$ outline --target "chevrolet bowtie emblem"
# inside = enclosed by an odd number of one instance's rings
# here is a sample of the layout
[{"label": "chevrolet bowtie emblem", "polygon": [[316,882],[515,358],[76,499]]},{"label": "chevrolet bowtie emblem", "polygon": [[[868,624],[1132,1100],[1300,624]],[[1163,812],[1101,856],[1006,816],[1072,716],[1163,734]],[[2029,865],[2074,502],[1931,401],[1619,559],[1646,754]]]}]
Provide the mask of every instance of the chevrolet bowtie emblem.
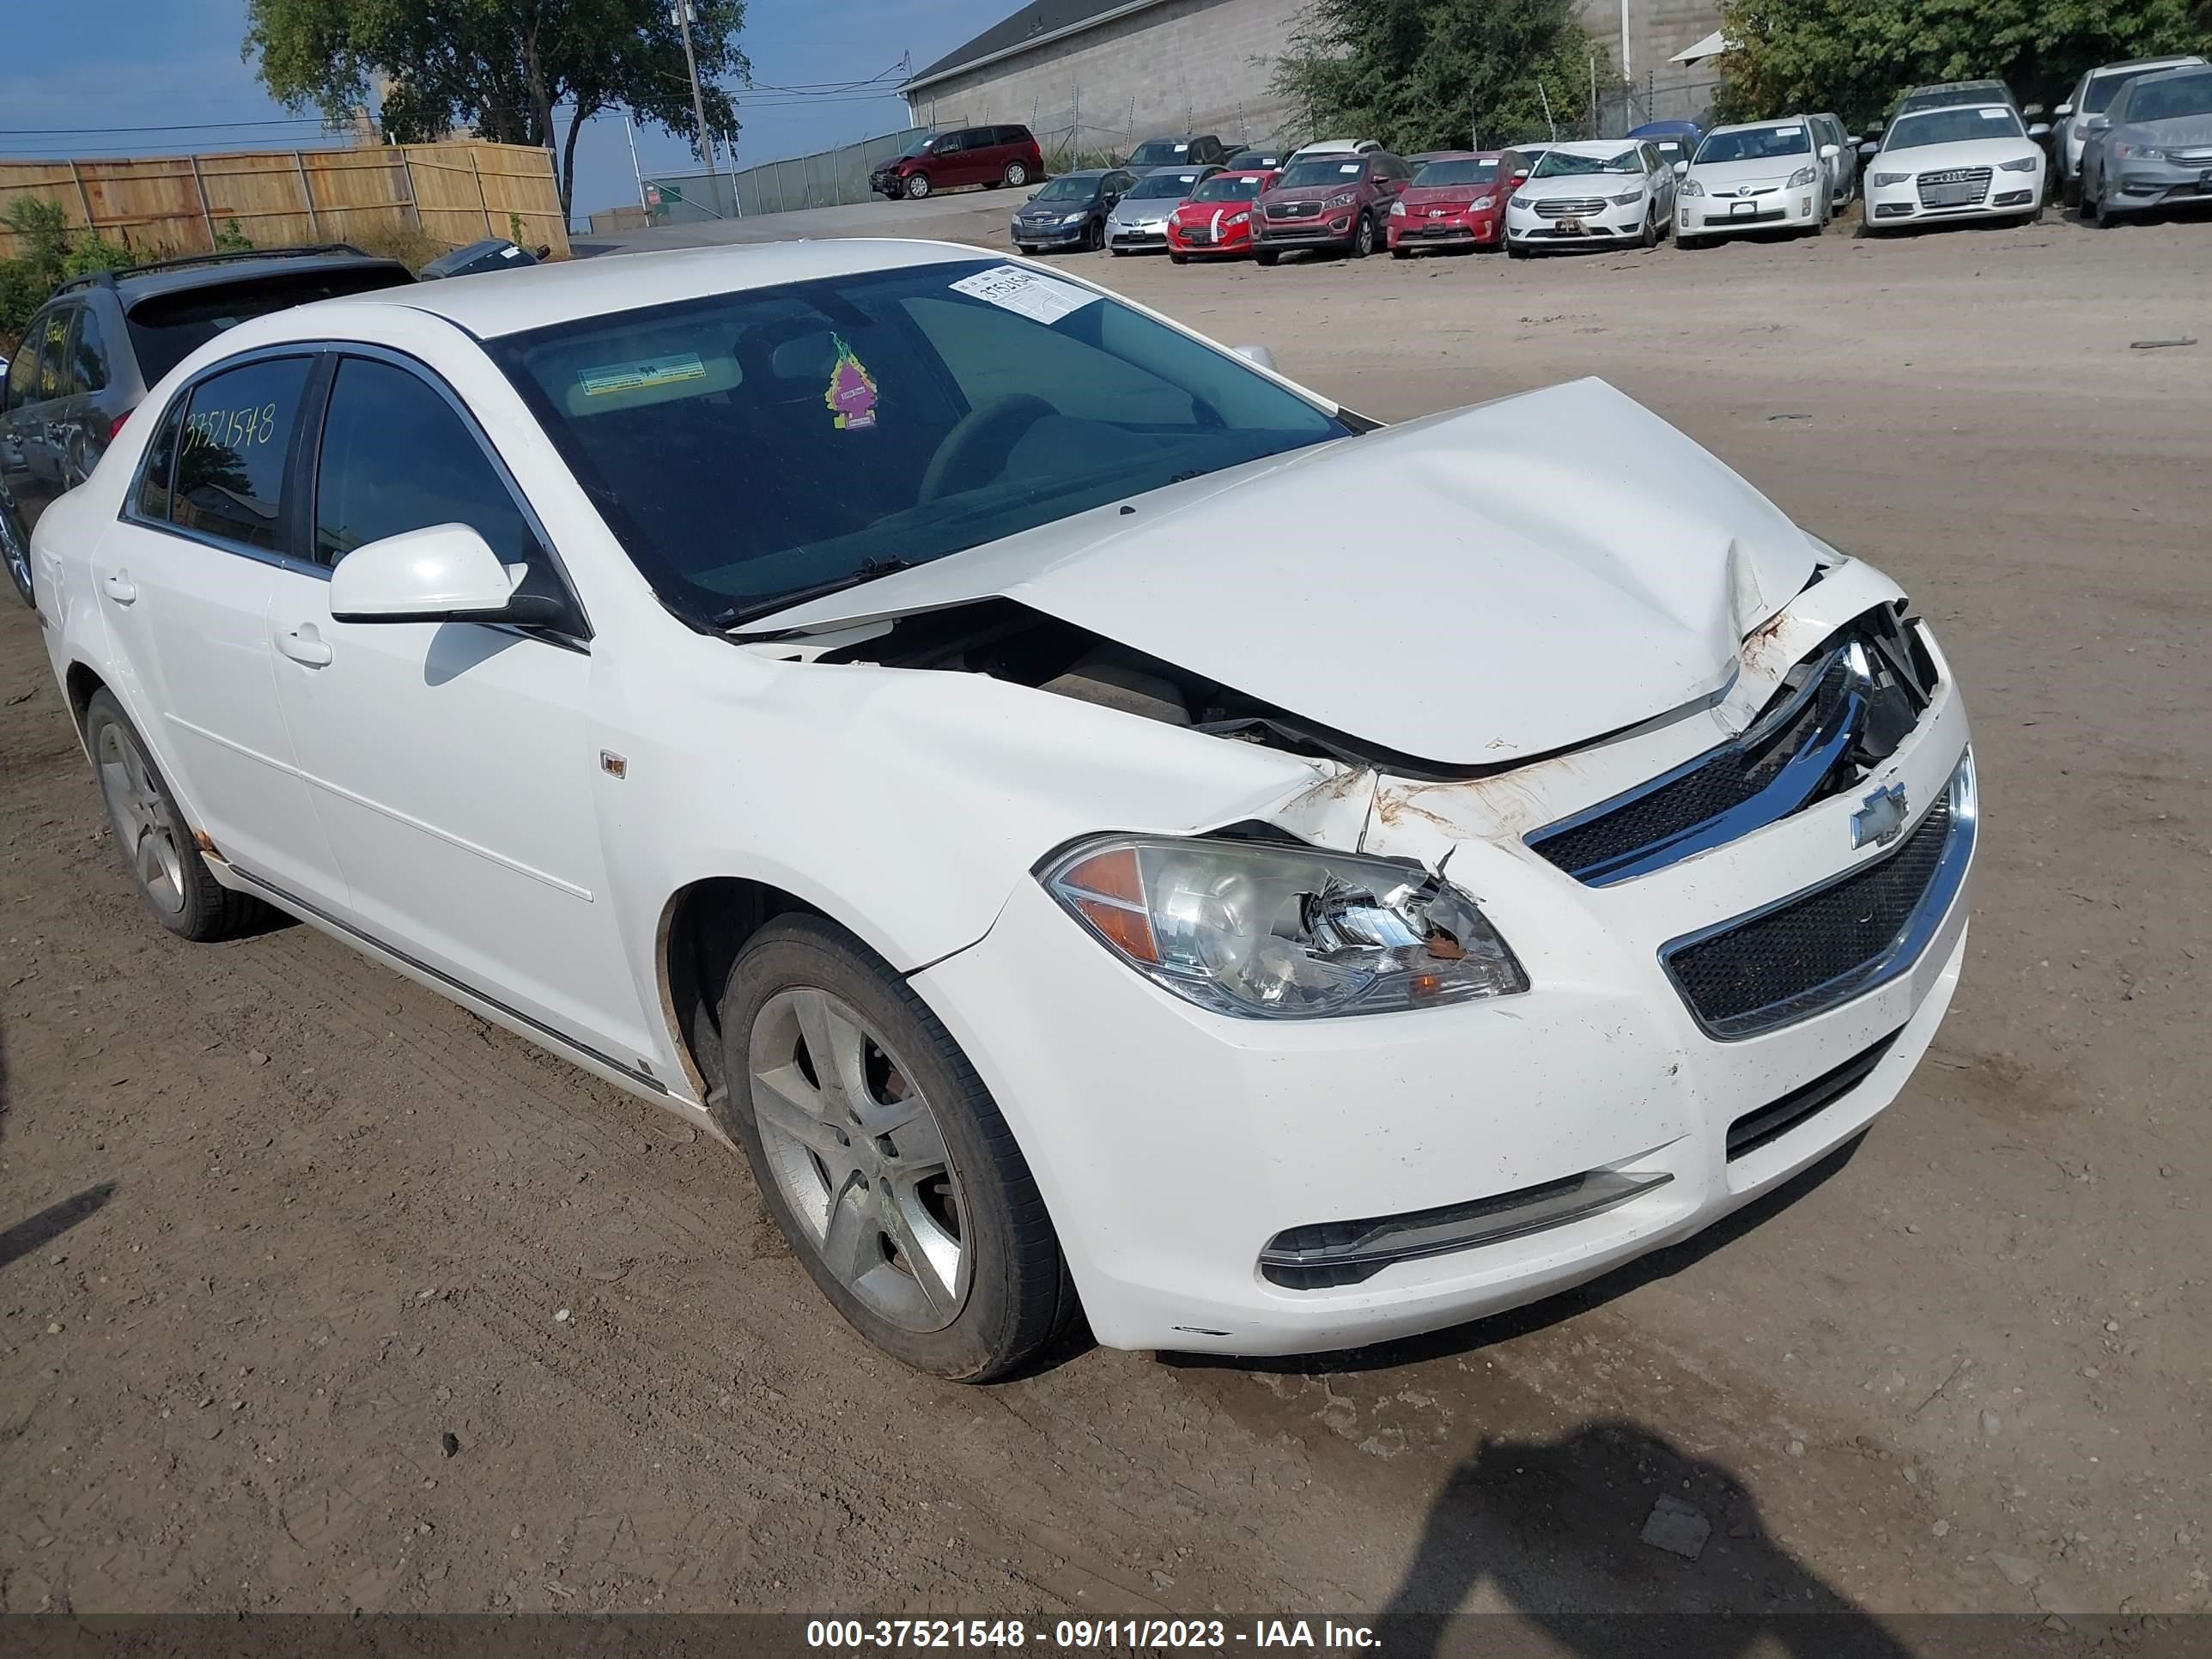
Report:
[{"label": "chevrolet bowtie emblem", "polygon": [[1902,782],[1875,791],[1864,799],[1860,808],[1850,818],[1851,841],[1855,848],[1869,845],[1886,845],[1901,835],[1908,813],[1907,794]]}]

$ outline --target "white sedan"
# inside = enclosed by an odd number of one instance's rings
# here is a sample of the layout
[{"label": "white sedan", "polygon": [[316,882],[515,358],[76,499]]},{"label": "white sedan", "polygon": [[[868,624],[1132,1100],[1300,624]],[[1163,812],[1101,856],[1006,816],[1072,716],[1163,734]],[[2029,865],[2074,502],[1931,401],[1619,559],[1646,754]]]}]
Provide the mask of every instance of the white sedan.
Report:
[{"label": "white sedan", "polygon": [[1673,216],[1675,186],[1674,172],[1649,140],[1567,141],[1547,147],[1526,179],[1509,198],[1504,217],[1504,242],[1510,257],[1522,258],[1547,249],[1638,244],[1652,248],[1668,234]]},{"label": "white sedan", "polygon": [[1674,232],[1678,246],[1689,249],[1717,237],[1762,230],[1817,235],[1832,215],[1832,166],[1840,154],[1838,145],[1816,143],[1814,129],[1804,117],[1716,129],[1705,135],[1677,185]]},{"label": "white sedan", "polygon": [[1934,107],[1905,114],[1888,125],[1878,152],[1866,161],[1863,173],[1863,222],[1871,233],[1938,221],[2000,218],[2030,223],[2039,216],[2044,199],[2046,163],[2044,150],[2009,104]]},{"label": "white sedan", "polygon": [[[1311,1351],[1446,1326],[1567,1287],[1712,1223],[1858,1133],[1898,1093],[1932,1039],[1960,975],[1977,809],[1965,711],[1944,658],[1889,579],[1808,535],[1716,459],[1616,392],[1589,380],[1387,428],[1101,289],[960,246],[848,240],[586,261],[299,307],[226,331],[165,378],[84,484],[41,517],[33,546],[36,604],[125,866],[154,919],[188,939],[217,939],[269,904],[743,1149],[766,1206],[830,1305],[890,1354],[948,1377],[998,1376],[1045,1346],[1080,1308],[1107,1345],[1260,1354]],[[1383,594],[1481,623],[1474,659],[1355,628]],[[1358,511],[1382,494],[1411,527],[1377,541]]]}]

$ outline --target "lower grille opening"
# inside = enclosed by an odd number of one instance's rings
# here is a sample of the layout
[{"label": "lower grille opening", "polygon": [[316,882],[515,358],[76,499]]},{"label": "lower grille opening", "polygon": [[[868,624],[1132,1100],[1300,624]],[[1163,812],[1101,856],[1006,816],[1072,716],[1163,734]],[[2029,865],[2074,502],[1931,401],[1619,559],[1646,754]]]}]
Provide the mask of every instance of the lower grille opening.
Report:
[{"label": "lower grille opening", "polygon": [[1287,1230],[1270,1240],[1259,1256],[1261,1275],[1273,1284],[1292,1290],[1314,1290],[1358,1284],[1397,1262],[1469,1249],[1569,1224],[1610,1210],[1672,1181],[1668,1172],[1630,1174],[1604,1169],[1481,1199],[1389,1217],[1309,1224]]},{"label": "lower grille opening", "polygon": [[1765,1106],[1741,1116],[1729,1125],[1726,1137],[1726,1156],[1730,1161],[1756,1151],[1796,1128],[1856,1088],[1886,1057],[1901,1033],[1901,1027],[1842,1064]]}]

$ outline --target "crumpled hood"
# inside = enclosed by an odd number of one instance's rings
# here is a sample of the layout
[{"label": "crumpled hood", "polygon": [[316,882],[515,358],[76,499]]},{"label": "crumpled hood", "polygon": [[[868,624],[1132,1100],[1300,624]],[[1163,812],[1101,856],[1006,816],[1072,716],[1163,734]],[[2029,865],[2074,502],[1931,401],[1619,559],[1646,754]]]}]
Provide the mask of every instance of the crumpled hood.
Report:
[{"label": "crumpled hood", "polygon": [[1368,744],[1448,767],[1493,767],[1583,743],[1704,699],[1733,678],[1742,637],[1799,592],[1815,568],[1814,544],[1782,513],[1709,453],[1608,385],[1589,379],[1277,456],[1102,507],[757,620],[746,635],[811,631],[1003,596]]},{"label": "crumpled hood", "polygon": [[1600,173],[1531,177],[1516,187],[1513,194],[1531,203],[1540,199],[1607,198],[1644,188],[1641,174]]}]

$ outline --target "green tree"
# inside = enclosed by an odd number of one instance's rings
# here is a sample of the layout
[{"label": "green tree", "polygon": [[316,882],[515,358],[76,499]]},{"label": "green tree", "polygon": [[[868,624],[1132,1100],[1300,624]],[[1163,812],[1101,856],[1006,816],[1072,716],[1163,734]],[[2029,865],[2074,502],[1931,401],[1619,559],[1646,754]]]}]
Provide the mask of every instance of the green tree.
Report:
[{"label": "green tree", "polygon": [[58,204],[23,194],[9,204],[0,221],[14,236],[17,257],[0,263],[0,344],[17,341],[32,314],[64,278],[100,269],[126,269],[135,262],[131,251],[91,232],[70,233],[64,209]]},{"label": "green tree", "polygon": [[1276,70],[1275,88],[1292,102],[1310,135],[1373,137],[1400,153],[1466,145],[1476,137],[1486,145],[1548,131],[1552,118],[1565,125],[1587,110],[1592,73],[1610,79],[1606,54],[1575,21],[1572,0],[1503,0],[1478,4],[1464,0],[1315,0]]},{"label": "green tree", "polygon": [[[249,0],[244,52],[273,95],[295,111],[314,106],[334,123],[351,120],[379,87],[382,131],[398,142],[429,142],[459,126],[495,142],[557,148],[556,175],[564,212],[572,203],[574,148],[581,125],[598,113],[623,109],[641,123],[696,137],[690,89],[679,33],[669,0]],[[692,38],[709,131],[732,146],[741,126],[726,82],[748,83],[750,63],[738,44],[747,0],[695,0]]]},{"label": "green tree", "polygon": [[2212,42],[2212,8],[2186,0],[1723,0],[1723,35],[1733,44],[1718,62],[1724,80],[1715,106],[1723,119],[1755,119],[1807,110],[1833,110],[1853,125],[1879,117],[1904,88],[1915,84],[1988,76],[2002,79],[2021,100],[2051,105],[2064,99],[2081,73],[2101,63],[2179,51],[2204,51]]}]

